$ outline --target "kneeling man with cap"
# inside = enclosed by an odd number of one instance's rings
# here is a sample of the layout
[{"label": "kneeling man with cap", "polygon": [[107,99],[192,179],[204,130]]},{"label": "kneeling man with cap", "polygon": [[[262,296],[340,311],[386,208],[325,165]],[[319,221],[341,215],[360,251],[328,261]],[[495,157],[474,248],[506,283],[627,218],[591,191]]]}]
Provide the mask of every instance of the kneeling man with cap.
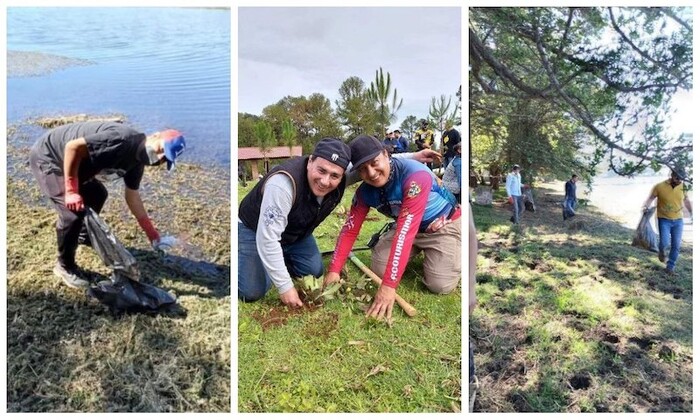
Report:
[{"label": "kneeling man with cap", "polygon": [[310,275],[322,277],[324,269],[321,255],[312,232],[333,210],[340,203],[345,187],[345,172],[350,160],[350,148],[339,139],[325,138],[318,143],[310,156],[292,158],[275,167],[248,193],[239,206],[238,240],[238,298],[246,303],[261,299],[274,283],[284,304],[291,307],[299,307],[303,305],[291,279]]},{"label": "kneeling man with cap", "polygon": [[359,136],[350,142],[352,161],[352,172],[357,171],[363,182],[356,191],[350,213],[341,231],[324,283],[329,284],[339,280],[339,274],[348,257],[370,208],[375,208],[381,213],[397,221],[396,225],[381,236],[372,253],[372,270],[384,280],[366,314],[373,317],[391,317],[396,291],[410,258],[420,251],[424,252],[424,283],[431,292],[445,294],[455,289],[461,276],[461,225],[458,219],[462,213],[453,194],[445,189],[431,170],[415,161],[390,157],[378,140],[368,136]]}]

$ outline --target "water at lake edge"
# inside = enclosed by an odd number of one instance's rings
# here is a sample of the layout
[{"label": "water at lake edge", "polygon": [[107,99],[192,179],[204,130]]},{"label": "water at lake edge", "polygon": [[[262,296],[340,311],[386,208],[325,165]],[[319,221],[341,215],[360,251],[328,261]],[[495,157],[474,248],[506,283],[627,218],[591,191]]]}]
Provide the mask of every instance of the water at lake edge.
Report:
[{"label": "water at lake edge", "polygon": [[[229,168],[230,161],[230,11],[226,9],[168,8],[8,8],[8,50],[50,54],[80,61],[82,65],[60,68],[53,72],[32,77],[9,77],[7,81],[8,124],[17,124],[34,117],[87,113],[95,115],[123,114],[134,127],[148,133],[172,126],[183,132],[188,140],[188,150],[182,161]],[[109,25],[83,25],[84,22],[110,22]],[[25,69],[26,75],[35,74]]]}]

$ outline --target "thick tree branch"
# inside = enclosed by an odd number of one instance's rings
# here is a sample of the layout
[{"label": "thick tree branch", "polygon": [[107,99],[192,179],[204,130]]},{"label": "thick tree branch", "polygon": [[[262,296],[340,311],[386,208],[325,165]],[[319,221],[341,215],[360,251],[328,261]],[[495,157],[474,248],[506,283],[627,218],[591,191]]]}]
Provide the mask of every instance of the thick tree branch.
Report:
[{"label": "thick tree branch", "polygon": [[471,27],[469,30],[470,42],[470,50],[473,49],[479,58],[480,58],[489,65],[500,78],[513,85],[520,90],[534,97],[546,98],[551,86],[547,86],[542,88],[538,88],[532,87],[522,81],[504,65],[496,59],[479,39]]}]

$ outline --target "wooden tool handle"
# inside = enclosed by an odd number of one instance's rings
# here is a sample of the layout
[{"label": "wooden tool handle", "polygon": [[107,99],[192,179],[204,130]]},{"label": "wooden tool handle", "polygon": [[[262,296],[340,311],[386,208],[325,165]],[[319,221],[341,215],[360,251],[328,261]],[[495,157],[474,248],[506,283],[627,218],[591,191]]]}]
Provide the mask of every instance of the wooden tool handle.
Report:
[{"label": "wooden tool handle", "polygon": [[[365,273],[369,278],[373,280],[376,284],[381,285],[382,281],[379,277],[351,252],[350,251],[349,257],[353,263]],[[407,302],[401,297],[396,293],[395,300],[398,304],[410,318],[417,314],[417,310],[413,306]]]}]

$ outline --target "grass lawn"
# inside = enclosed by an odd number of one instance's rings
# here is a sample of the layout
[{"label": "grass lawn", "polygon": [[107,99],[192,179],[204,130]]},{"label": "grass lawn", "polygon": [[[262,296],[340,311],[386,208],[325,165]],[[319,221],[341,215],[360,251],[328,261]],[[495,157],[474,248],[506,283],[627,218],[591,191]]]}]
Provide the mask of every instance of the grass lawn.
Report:
[{"label": "grass lawn", "polygon": [[[282,307],[274,287],[262,301],[238,305],[238,410],[242,412],[452,412],[461,410],[461,289],[447,295],[438,296],[429,292],[422,284],[422,255],[411,261],[397,293],[419,310],[415,318],[410,318],[395,304],[392,324],[365,319],[363,309],[377,290],[350,261],[346,264],[347,282],[338,297],[318,308],[290,311]],[[333,249],[355,188],[348,188],[341,206],[319,226],[314,235],[322,252]],[[364,246],[372,234],[381,228],[388,219],[372,209],[355,246]],[[370,251],[358,251],[357,255],[366,265],[370,265]],[[239,202],[252,187],[250,183],[247,188],[238,187]]]},{"label": "grass lawn", "polygon": [[[165,175],[165,168],[147,168],[142,182],[143,200],[157,228],[186,240],[189,245],[166,257],[160,257],[153,250],[123,201],[123,181],[107,184],[110,196],[102,212],[104,220],[139,262],[142,281],[174,292],[187,316],[125,315],[115,314],[83,292],[66,287],[52,272],[56,256],[55,212],[41,194],[28,171],[28,139],[16,138],[23,130],[8,132],[7,257],[7,409],[13,412],[230,412],[230,199],[218,193],[229,190],[227,174],[182,163],[173,174]],[[76,262],[96,281],[105,280],[111,274],[91,249],[80,246]]]},{"label": "grass lawn", "polygon": [[513,227],[509,221],[511,211],[501,196],[492,207],[473,206],[480,245],[477,273],[477,295],[479,303],[470,320],[470,337],[476,345],[475,362],[481,388],[476,398],[475,412],[692,412],[692,246],[684,241],[674,277],[666,275],[655,253],[632,247],[633,230],[622,227],[590,206],[581,208],[573,219],[563,222],[559,205],[563,195],[550,190],[539,190],[536,199],[537,213],[525,212],[521,228]]}]

